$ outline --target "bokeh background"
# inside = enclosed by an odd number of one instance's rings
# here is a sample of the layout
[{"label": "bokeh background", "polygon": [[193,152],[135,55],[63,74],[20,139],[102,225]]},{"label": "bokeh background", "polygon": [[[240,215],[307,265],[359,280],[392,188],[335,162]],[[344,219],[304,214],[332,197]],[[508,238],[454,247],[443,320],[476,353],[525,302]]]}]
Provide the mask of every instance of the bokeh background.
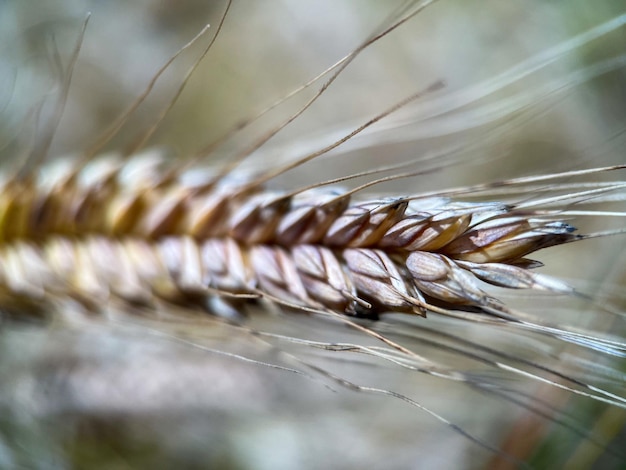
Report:
[{"label": "bokeh background", "polygon": [[[279,349],[322,366],[353,382],[403,392],[498,448],[511,435],[524,442],[529,411],[448,381],[413,373],[354,354],[324,353],[280,342],[273,347],[230,326],[199,322],[133,324],[113,314],[111,321],[72,327],[3,322],[0,337],[0,407],[0,468],[356,468],[477,468],[506,465],[492,454],[417,409],[397,399],[352,391],[326,379],[253,364],[217,352],[231,352],[311,374],[310,370]],[[375,188],[378,192],[415,193],[518,176],[625,162],[626,91],[624,5],[619,1],[481,1],[441,0],[361,54],[309,110],[254,154],[246,168],[274,166],[322,147],[411,94],[442,80],[444,87],[394,114],[336,151],[275,181],[276,186],[297,186],[383,165],[425,158],[440,153],[437,172]],[[66,67],[87,11],[91,14],[66,106],[48,158],[79,154],[138,96],[161,65],[208,22],[213,33],[227,4],[222,1],[36,1],[6,0],[0,3],[0,155],[7,170],[22,164],[51,116],[59,79],[55,54]],[[348,1],[263,1],[234,1],[220,36],[151,140],[175,159],[185,160],[247,116],[253,115],[311,78],[354,49],[396,9],[402,2]],[[619,307],[624,283],[624,236],[551,250],[539,256],[550,274],[559,275]],[[563,347],[515,333],[468,327],[434,318],[428,324],[485,344],[508,347],[511,352],[544,361],[568,359],[604,387],[618,387],[624,383],[624,360],[608,361],[603,354],[571,358]],[[621,468],[624,460],[553,423],[554,416],[532,424],[540,431],[522,457],[536,467]],[[128,123],[104,150],[124,150],[166,105],[186,72],[209,39],[205,37],[176,61]],[[596,428],[613,449],[624,448],[623,411],[540,391],[537,399],[550,401],[583,431]],[[346,327],[303,315],[256,312],[250,327],[318,340],[376,344]],[[596,304],[524,295],[505,300],[575,327],[614,328],[612,317],[598,314]],[[203,160],[214,165],[244,149],[309,99],[319,84],[266,115]],[[465,363],[464,357],[421,344],[418,335],[401,338],[405,344],[434,358],[442,358],[486,381],[503,379],[492,370]],[[572,39],[610,20],[613,31],[574,48]],[[533,383],[520,378],[505,383],[512,390],[535,393]],[[583,221],[583,228],[616,228],[622,221]],[[552,55],[558,45],[565,50],[547,65],[530,74],[533,65]],[[607,413],[614,417],[612,432],[602,433]],[[389,327],[395,335],[404,324],[391,321]]]}]

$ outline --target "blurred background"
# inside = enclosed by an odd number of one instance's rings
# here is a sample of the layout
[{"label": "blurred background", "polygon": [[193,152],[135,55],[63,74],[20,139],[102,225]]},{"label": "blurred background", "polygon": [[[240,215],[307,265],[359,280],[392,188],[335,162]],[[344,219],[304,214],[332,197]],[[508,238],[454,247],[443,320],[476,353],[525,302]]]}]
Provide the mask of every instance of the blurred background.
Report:
[{"label": "blurred background", "polygon": [[[0,468],[356,468],[505,468],[506,462],[421,411],[398,399],[355,391],[322,377],[294,358],[302,358],[353,382],[406,394],[498,449],[512,436],[524,442],[527,422],[539,431],[521,455],[534,467],[623,468],[624,456],[610,449],[624,449],[624,411],[539,390],[531,380],[507,377],[436,345],[428,347],[403,319],[390,318],[377,327],[401,339],[408,347],[528,398],[554,403],[542,418],[521,407],[454,382],[426,376],[351,353],[322,352],[276,340],[253,338],[243,330],[203,320],[171,324],[116,321],[77,326],[3,323],[0,338]],[[620,0],[528,1],[440,0],[361,54],[311,108],[252,155],[245,168],[273,166],[326,146],[402,99],[441,80],[444,86],[389,116],[337,150],[272,182],[279,187],[295,187],[382,165],[411,161],[439,171],[377,187],[376,192],[409,194],[532,174],[625,163],[626,88],[624,6]],[[210,32],[173,63],[135,114],[103,151],[125,150],[169,102],[185,74],[216,29],[228,3],[196,0],[84,1],[61,0],[35,1],[5,0],[0,2],[0,156],[6,169],[22,163],[54,113],[54,101],[65,72],[60,72],[55,55],[66,68],[87,13],[91,13],[64,113],[50,149],[49,158],[81,154],[145,88],[160,66],[208,23]],[[344,57],[384,24],[403,2],[291,0],[266,2],[234,1],[217,41],[148,144],[165,148],[171,157],[182,161]],[[623,310],[624,236],[553,249],[539,255],[548,273],[561,276]],[[624,359],[609,360],[602,354],[573,357],[557,340],[543,342],[516,331],[505,332],[430,318],[425,326],[468,337],[477,344],[506,345],[510,353],[545,362],[567,359],[602,387],[624,389]],[[378,344],[340,325],[306,315],[256,312],[248,327],[318,341]],[[612,329],[615,336],[625,335],[593,302],[523,294],[506,302],[579,328]],[[203,159],[209,166],[242,151],[305,103],[321,85],[321,81],[255,122]],[[586,230],[623,227],[623,221],[582,221]],[[227,353],[279,365],[282,369],[246,362]],[[601,434],[603,445],[589,445],[589,429]],[[554,422],[565,420],[580,432]]]}]

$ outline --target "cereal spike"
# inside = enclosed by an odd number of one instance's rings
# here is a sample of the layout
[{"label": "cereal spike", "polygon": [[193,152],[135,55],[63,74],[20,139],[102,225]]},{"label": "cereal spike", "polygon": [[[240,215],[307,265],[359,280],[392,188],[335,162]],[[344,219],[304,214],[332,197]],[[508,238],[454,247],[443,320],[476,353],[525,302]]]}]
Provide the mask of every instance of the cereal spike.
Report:
[{"label": "cereal spike", "polygon": [[[158,299],[196,302],[198,295],[204,306],[211,306],[209,288],[236,295],[258,293],[303,307],[353,314],[362,313],[374,315],[387,311],[423,313],[431,300],[451,309],[474,307],[488,311],[501,304],[482,290],[480,280],[505,288],[527,288],[566,292],[569,288],[531,273],[529,261],[522,258],[538,249],[579,239],[573,227],[549,212],[544,216],[501,203],[455,202],[442,198],[422,202],[405,198],[354,200],[339,188],[312,189],[292,194],[254,186],[245,191],[230,190],[225,186],[205,184],[212,176],[191,172],[180,174],[165,168],[157,152],[142,154],[122,165],[110,156],[73,172],[59,164],[37,180],[4,184],[0,200],[5,222],[1,232],[15,278],[22,279],[33,254],[22,247],[45,252],[52,241],[69,237],[78,244],[68,248],[87,274],[80,280],[69,275],[65,269],[42,277],[37,292],[49,290],[47,284],[67,283],[66,292],[70,296],[104,298],[110,293],[133,302],[151,303]],[[43,264],[57,265],[59,249],[51,249],[49,261],[41,254]],[[232,181],[245,187],[251,178],[232,174]],[[109,266],[117,266],[125,273],[122,283],[115,269]],[[99,253],[111,253],[111,265]],[[9,284],[9,290],[24,291]],[[149,259],[144,268],[142,257]]]}]

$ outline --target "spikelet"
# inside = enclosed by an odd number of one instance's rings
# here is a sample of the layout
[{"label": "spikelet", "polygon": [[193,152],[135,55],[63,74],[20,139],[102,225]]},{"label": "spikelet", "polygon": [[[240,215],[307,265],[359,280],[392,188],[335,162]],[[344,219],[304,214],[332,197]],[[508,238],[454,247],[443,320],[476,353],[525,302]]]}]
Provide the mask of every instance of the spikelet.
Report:
[{"label": "spikelet", "polygon": [[[154,82],[167,77],[148,65],[151,55],[142,48],[124,67],[109,67],[98,53],[96,62],[124,77],[117,83],[127,112],[95,141],[75,143],[87,118],[102,111],[76,113],[78,121],[57,123],[65,102],[89,106],[80,84],[70,86],[74,61],[79,68],[94,29],[87,28],[82,52],[62,61],[67,46],[47,53],[60,75],[57,110],[34,106],[33,117],[51,115],[50,125],[37,132],[33,151],[6,151],[17,168],[4,170],[0,190],[0,435],[0,467],[198,467],[275,468],[434,467],[489,468],[623,466],[624,380],[624,315],[620,308],[623,265],[623,159],[614,148],[624,141],[621,121],[614,137],[607,121],[568,110],[566,96],[591,79],[624,69],[621,55],[532,82],[523,79],[610,34],[620,34],[625,17],[598,18],[554,47],[541,46],[517,58],[521,63],[474,86],[467,76],[458,92],[450,69],[464,54],[464,45],[443,54],[445,61],[405,73],[387,66],[389,57],[378,60],[366,94],[350,95],[365,75],[349,72],[388,40],[433,53],[427,41],[459,13],[444,2],[416,1],[372,10],[377,19],[342,49],[338,35],[332,49],[352,51],[302,94],[311,93],[274,128],[270,112],[256,121],[271,128],[257,139],[241,133],[221,151],[227,163],[215,164],[217,144],[208,146],[190,163],[165,158],[159,150],[139,151],[154,132],[159,142],[171,143],[170,134],[155,132],[163,115],[185,154],[205,145],[207,135],[230,119],[224,109],[210,126],[200,119],[212,106],[187,105],[182,114],[167,101],[144,122],[129,121],[146,96],[159,100]],[[599,144],[585,131],[571,133],[569,149],[590,145],[588,161],[568,161],[565,168],[607,167],[548,173],[543,162],[530,178],[501,176],[490,156],[511,144],[505,137],[520,126],[534,138],[560,107],[571,121],[606,125]],[[311,104],[332,103],[329,111],[338,127],[353,106],[361,122],[307,141],[299,135],[293,146],[273,145],[277,132],[318,127],[325,117],[305,121]],[[254,6],[235,3],[230,14],[214,19],[208,33],[223,31],[215,45],[248,28]],[[331,2],[333,25],[350,32],[341,3]],[[240,41],[225,54],[254,69],[254,54],[245,57]],[[300,24],[311,15],[297,8],[275,28],[284,34],[296,14]],[[99,155],[104,147],[120,148],[119,132],[132,136],[121,155]],[[200,93],[222,94],[199,68]],[[483,105],[481,100],[519,84],[521,91]],[[409,143],[411,166],[390,158]],[[133,69],[150,82],[144,92],[133,88]],[[43,161],[68,149],[78,150],[78,158]],[[465,167],[472,158],[482,174],[477,185]],[[174,59],[206,40],[204,28],[196,40],[181,49]],[[256,68],[251,78],[264,96],[262,73]],[[212,56],[206,63],[220,71],[223,58]],[[150,28],[128,11],[134,29]],[[553,277],[564,263],[569,282]],[[150,10],[162,22],[172,11]],[[235,118],[237,131],[255,122]],[[342,79],[351,84],[331,95]],[[48,321],[26,321],[35,312]],[[378,88],[402,93],[377,96]],[[566,155],[565,145],[549,153]],[[274,79],[289,76],[287,66]],[[462,179],[449,170],[461,167]],[[92,23],[103,13],[96,7]]]}]

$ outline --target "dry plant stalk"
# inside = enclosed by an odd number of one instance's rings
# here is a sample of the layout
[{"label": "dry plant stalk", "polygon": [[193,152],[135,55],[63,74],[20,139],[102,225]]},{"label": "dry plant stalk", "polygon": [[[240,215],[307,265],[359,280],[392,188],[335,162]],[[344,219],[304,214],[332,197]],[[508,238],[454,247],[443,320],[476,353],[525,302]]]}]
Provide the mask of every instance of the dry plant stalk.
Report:
[{"label": "dry plant stalk", "polygon": [[[508,441],[494,444],[394,388],[362,385],[309,359],[306,351],[319,350],[332,355],[358,353],[406,373],[462,384],[485,397],[520,407],[528,415],[581,436],[581,440],[617,463],[626,461],[618,445],[587,431],[558,411],[557,392],[598,403],[622,415],[626,406],[622,379],[615,384],[583,379],[575,371],[484,344],[430,323],[437,316],[480,326],[552,346],[566,356],[568,348],[599,358],[626,355],[626,346],[618,328],[614,337],[596,331],[572,327],[518,310],[504,299],[508,290],[526,289],[593,303],[592,296],[559,279],[535,271],[544,264],[526,257],[543,248],[624,233],[622,228],[577,234],[572,218],[620,218],[624,212],[588,209],[588,205],[624,201],[626,181],[593,181],[592,177],[626,169],[626,164],[526,177],[408,196],[374,196],[365,190],[386,182],[433,171],[440,163],[399,174],[400,166],[377,169],[296,189],[276,190],[270,185],[277,177],[331,151],[402,108],[442,91],[440,82],[399,101],[334,142],[295,161],[252,173],[237,166],[315,103],[359,54],[415,17],[434,1],[417,1],[404,4],[358,47],[325,72],[326,80],[309,101],[226,164],[208,168],[203,159],[180,168],[157,150],[140,151],[170,110],[200,61],[194,63],[174,96],[147,131],[136,138],[125,154],[97,156],[149,95],[157,80],[177,55],[204,38],[205,30],[167,62],[128,110],[79,158],[44,162],[70,90],[72,68],[80,52],[77,46],[63,79],[57,108],[26,162],[13,172],[6,172],[0,187],[0,308],[13,321],[35,313],[75,329],[124,323],[201,351],[292,373],[357,391],[399,399],[429,414],[476,448],[489,451],[491,468],[523,465],[531,452]],[[284,307],[272,320],[332,330],[345,323],[357,334],[355,342],[339,339],[319,340],[302,333],[282,334],[280,328],[257,327],[254,316],[267,316],[254,308],[259,305]],[[283,361],[245,355],[237,349],[204,346],[204,332],[188,339],[189,329],[214,332],[223,344],[241,337],[271,345]],[[498,381],[436,357],[440,352],[487,366],[493,371],[544,385],[548,391],[515,391]],[[571,49],[618,28],[625,20],[620,17],[576,38],[562,47]],[[585,71],[571,80],[587,80],[622,66],[619,60]],[[211,49],[231,8],[228,4],[201,57]],[[333,185],[365,176],[370,181],[353,189]],[[509,423],[513,433],[525,429],[522,418]],[[234,133],[256,121],[263,113],[236,126]],[[606,308],[621,323],[624,315]],[[198,153],[205,157],[219,142]],[[389,170],[392,176],[371,177]],[[420,351],[431,347],[433,357]]]}]

